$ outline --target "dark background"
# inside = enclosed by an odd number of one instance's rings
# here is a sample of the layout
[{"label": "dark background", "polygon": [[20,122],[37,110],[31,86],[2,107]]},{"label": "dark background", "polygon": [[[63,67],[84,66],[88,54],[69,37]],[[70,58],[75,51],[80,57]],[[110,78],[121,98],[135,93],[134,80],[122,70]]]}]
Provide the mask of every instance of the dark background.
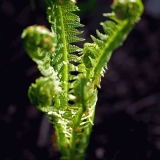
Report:
[{"label": "dark background", "polygon": [[[96,110],[95,123],[87,153],[86,160],[160,160],[160,0],[144,0],[145,10],[141,20],[130,34],[122,47],[114,51],[113,55],[108,65],[108,69],[102,81],[102,86],[99,92],[99,97]],[[0,160],[39,160],[43,159],[48,160],[59,160],[59,154],[56,150],[55,146],[51,141],[53,130],[46,117],[31,105],[27,96],[27,91],[30,84],[40,75],[35,65],[25,52],[22,45],[21,34],[24,28],[30,25],[37,24],[44,25],[50,28],[46,20],[45,7],[44,3],[39,0],[32,1],[26,0],[21,1],[17,0],[0,0],[0,92]],[[95,29],[102,30],[99,23],[105,19],[101,15],[106,12],[110,12],[111,0],[83,0],[79,1],[81,21],[85,26],[83,36],[87,41],[91,41],[89,34],[95,35]]]}]

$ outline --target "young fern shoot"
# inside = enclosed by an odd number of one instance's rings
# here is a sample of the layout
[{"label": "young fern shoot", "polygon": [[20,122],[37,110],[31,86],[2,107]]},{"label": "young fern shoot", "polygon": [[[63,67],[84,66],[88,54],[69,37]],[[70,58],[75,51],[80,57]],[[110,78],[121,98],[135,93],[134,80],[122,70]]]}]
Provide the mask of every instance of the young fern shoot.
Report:
[{"label": "young fern shoot", "polygon": [[78,11],[78,9],[72,0],[45,0],[47,5],[47,12],[48,20],[51,25],[51,31],[42,26],[31,26],[24,30],[22,36],[25,49],[28,54],[37,64],[42,76],[36,80],[36,82],[29,87],[28,96],[37,109],[47,114],[55,129],[56,133],[58,148],[61,153],[63,160],[81,160],[85,159],[85,153],[89,142],[89,138],[92,130],[97,99],[97,87],[100,87],[100,82],[101,78],[104,74],[106,68],[106,64],[109,60],[113,51],[123,43],[129,33],[137,22],[138,22],[143,11],[143,6],[141,0],[114,0],[112,7],[112,13],[103,15],[111,19],[101,23],[104,30],[104,35],[97,30],[98,39],[91,35],[93,43],[85,43],[83,49],[71,43],[82,41],[84,40],[76,36],[82,33],[76,28],[83,27],[78,16],[73,13],[74,11]]}]

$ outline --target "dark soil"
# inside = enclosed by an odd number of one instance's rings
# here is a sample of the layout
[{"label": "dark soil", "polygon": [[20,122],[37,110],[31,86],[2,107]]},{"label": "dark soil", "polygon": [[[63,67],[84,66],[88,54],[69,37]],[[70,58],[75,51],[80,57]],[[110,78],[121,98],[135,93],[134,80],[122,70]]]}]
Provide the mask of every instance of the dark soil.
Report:
[{"label": "dark soil", "polygon": [[[130,34],[122,47],[114,51],[113,55],[108,65],[108,69],[102,81],[102,85],[99,94],[94,125],[89,146],[87,151],[86,160],[160,160],[160,6],[158,1],[144,0],[145,10],[141,20]],[[44,4],[40,0],[35,0],[35,7],[33,1],[25,0],[21,1],[17,0],[0,0],[0,15],[1,19],[0,28],[0,45],[1,49],[0,58],[0,91],[1,95],[0,108],[0,160],[60,160],[60,155],[55,146],[51,141],[53,130],[46,117],[31,105],[27,96],[27,91],[29,86],[36,78],[40,76],[35,64],[28,56],[25,52],[22,45],[21,34],[24,28],[30,25],[37,24],[49,26],[46,19],[45,8]],[[105,19],[101,15],[105,12],[110,12],[109,6],[112,0],[97,0],[96,6],[92,6],[92,10],[86,9],[84,4],[81,14],[83,24],[87,25],[84,29],[85,33],[82,35],[87,41],[91,41],[89,34],[95,35],[95,29],[102,30],[99,23]]]}]

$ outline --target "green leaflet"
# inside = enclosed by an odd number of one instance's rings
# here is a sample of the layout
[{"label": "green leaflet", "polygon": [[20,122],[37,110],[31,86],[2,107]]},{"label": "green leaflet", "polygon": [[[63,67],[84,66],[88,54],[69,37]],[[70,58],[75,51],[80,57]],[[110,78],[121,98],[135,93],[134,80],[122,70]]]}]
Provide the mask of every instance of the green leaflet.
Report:
[{"label": "green leaflet", "polygon": [[64,160],[83,160],[85,156],[85,152],[89,142],[90,132],[91,134],[94,119],[95,107],[97,100],[97,87],[100,87],[101,78],[104,74],[105,70],[107,67],[106,62],[108,62],[113,51],[122,44],[133,27],[136,22],[138,22],[143,11],[143,6],[140,0],[114,0],[112,7],[112,13],[103,15],[111,19],[101,23],[104,31],[103,35],[97,30],[98,39],[93,36],[91,36],[93,43],[85,43],[83,50],[74,44],[84,39],[78,37],[78,35],[82,33],[76,28],[83,27],[78,16],[73,13],[79,10],[71,0],[45,0],[47,7],[47,16],[51,26],[51,31],[42,26],[31,26],[24,30],[22,36],[25,49],[29,55],[37,64],[42,76],[35,83],[30,86],[28,93],[31,102],[41,111],[46,113],[53,124],[56,132],[58,146]]}]

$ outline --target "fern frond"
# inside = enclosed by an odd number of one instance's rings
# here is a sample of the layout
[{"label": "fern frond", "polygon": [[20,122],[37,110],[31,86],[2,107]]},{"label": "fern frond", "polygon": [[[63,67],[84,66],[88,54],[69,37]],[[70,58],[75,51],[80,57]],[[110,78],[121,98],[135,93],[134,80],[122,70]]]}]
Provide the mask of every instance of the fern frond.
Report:
[{"label": "fern frond", "polygon": [[[106,66],[106,62],[108,62],[111,56],[113,50],[122,45],[123,41],[124,41],[131,30],[139,19],[143,11],[143,6],[141,1],[139,0],[135,0],[131,1],[127,0],[128,1],[122,1],[118,0],[114,2],[112,6],[113,12],[110,14],[104,14],[104,16],[108,17],[112,20],[108,20],[105,22],[101,23],[102,26],[105,33],[106,34],[103,34],[98,31],[97,32],[98,39],[93,36],[91,36],[91,37],[95,44],[95,49],[93,49],[93,46],[86,44],[84,47],[84,63],[86,64],[86,68],[91,68],[92,66],[92,71],[89,71],[88,73],[92,80],[97,86],[101,86],[99,84],[99,78],[101,74],[103,76]],[[87,62],[85,59],[85,55],[91,57],[87,59],[91,62]],[[98,52],[98,57],[97,55]]]},{"label": "fern frond", "polygon": [[[73,13],[73,11],[77,11],[78,9],[73,2],[69,1],[62,1],[65,3],[61,3],[58,1],[54,1],[51,6],[52,7],[48,7],[48,17],[49,21],[51,24],[56,36],[57,42],[57,47],[55,52],[55,56],[53,58],[55,62],[56,59],[56,63],[53,63],[53,66],[58,73],[59,78],[63,81],[63,85],[62,87],[65,91],[67,93],[70,87],[69,88],[68,82],[70,78],[68,77],[70,76],[69,72],[73,71],[76,66],[75,67],[71,67],[69,66],[74,66],[73,64],[71,65],[71,61],[81,62],[80,58],[76,58],[76,60],[74,60],[74,55],[72,55],[72,53],[79,52],[82,50],[80,48],[70,43],[82,41],[83,39],[76,36],[77,35],[82,33],[75,28],[80,27],[84,25],[80,24],[80,20],[78,16]],[[59,66],[57,65],[62,64],[64,65]],[[57,58],[60,57],[62,58]]]}]

